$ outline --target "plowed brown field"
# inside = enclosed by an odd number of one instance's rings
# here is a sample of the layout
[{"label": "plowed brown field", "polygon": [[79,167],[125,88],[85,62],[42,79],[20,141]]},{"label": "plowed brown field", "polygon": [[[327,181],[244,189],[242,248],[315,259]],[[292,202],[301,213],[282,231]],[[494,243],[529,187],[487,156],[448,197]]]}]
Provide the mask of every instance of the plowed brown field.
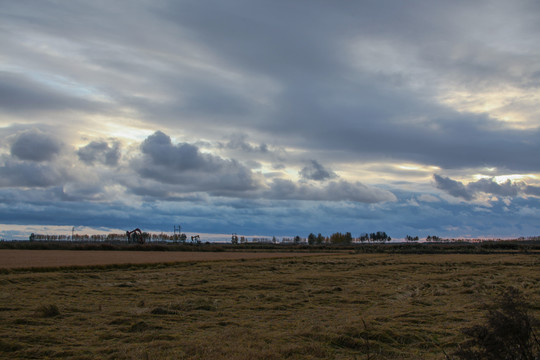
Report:
[{"label": "plowed brown field", "polygon": [[162,263],[177,262],[200,261],[246,259],[292,257],[306,256],[313,255],[312,253],[282,253],[248,252],[174,252],[130,251],[80,251],[58,250],[0,250],[0,268],[20,268],[43,267],[82,266],[124,264]]}]

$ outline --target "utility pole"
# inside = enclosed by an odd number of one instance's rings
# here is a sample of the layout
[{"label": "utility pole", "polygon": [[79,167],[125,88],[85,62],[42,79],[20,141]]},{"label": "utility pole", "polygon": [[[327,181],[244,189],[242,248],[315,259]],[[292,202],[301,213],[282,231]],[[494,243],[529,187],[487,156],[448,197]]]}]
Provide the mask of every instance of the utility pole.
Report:
[{"label": "utility pole", "polygon": [[[175,242],[176,243],[181,236],[181,225],[176,226],[175,224],[174,227],[173,238],[173,242]],[[176,235],[178,232],[178,238]]]}]

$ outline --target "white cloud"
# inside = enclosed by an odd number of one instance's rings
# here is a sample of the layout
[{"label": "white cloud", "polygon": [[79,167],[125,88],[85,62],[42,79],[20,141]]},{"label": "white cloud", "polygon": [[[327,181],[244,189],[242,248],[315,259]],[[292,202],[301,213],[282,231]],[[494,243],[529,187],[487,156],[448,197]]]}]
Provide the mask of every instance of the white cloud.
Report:
[{"label": "white cloud", "polygon": [[426,202],[431,203],[439,202],[442,201],[438,198],[430,194],[420,194],[417,199],[422,202]]},{"label": "white cloud", "polygon": [[520,215],[525,216],[539,217],[540,213],[538,210],[539,209],[534,209],[526,206],[519,209],[519,211],[518,211]]}]

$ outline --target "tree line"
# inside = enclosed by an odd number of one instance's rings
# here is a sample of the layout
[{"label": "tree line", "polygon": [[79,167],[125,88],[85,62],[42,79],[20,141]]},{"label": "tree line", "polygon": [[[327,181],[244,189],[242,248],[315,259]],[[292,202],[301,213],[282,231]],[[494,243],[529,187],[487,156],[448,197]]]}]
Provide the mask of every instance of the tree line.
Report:
[{"label": "tree line", "polygon": [[[260,243],[287,244],[301,244],[306,242],[310,245],[335,244],[342,244],[346,245],[354,243],[385,243],[393,239],[384,232],[379,231],[372,233],[366,233],[362,234],[358,237],[353,237],[350,232],[343,233],[339,232],[334,233],[329,236],[324,236],[320,233],[317,235],[310,233],[306,239],[299,236],[292,238],[285,237],[279,240],[275,236],[271,238],[262,238],[256,237],[249,239],[245,236],[232,235],[231,240],[232,244]],[[32,233],[29,237],[29,241],[66,241],[89,242],[107,242],[126,241],[127,237],[125,233],[96,234],[92,235],[84,234],[62,235],[36,234]],[[142,236],[145,242],[160,242],[160,241],[185,243],[188,238],[186,234],[175,234],[171,235],[164,233],[154,233],[142,232]]]},{"label": "tree line", "polygon": [[388,242],[392,240],[392,238],[382,231],[379,231],[375,233],[366,233],[362,234],[358,237],[353,238],[351,232],[343,233],[339,232],[334,233],[328,237],[323,236],[320,232],[317,236],[313,233],[310,233],[307,238],[308,245],[335,244],[339,244],[348,245],[354,243],[376,242],[383,243]]},{"label": "tree line", "polygon": [[[62,235],[37,234],[33,233],[29,237],[30,241],[91,241],[97,242],[118,241],[125,241],[127,238],[126,233],[95,234],[93,235],[84,234]],[[142,232],[142,236],[145,241],[152,241],[156,242],[163,241],[186,242],[188,236],[184,233],[171,235],[164,233],[154,233]]]},{"label": "tree line", "polygon": [[[305,238],[299,236],[278,238],[274,236],[272,238],[258,237],[249,238],[246,236],[239,236],[233,233],[230,241],[233,245],[238,244],[258,243],[275,244],[290,244],[327,245],[346,245],[362,243],[384,243],[389,242],[393,239],[384,231],[378,231],[370,233],[363,233],[356,237],[349,232],[335,232],[329,236],[325,236],[320,233],[317,234],[311,233]],[[127,240],[126,233],[94,234],[95,235],[81,234],[63,235],[51,234],[36,234],[32,233],[29,238],[30,241],[64,241],[87,242],[115,242]],[[184,243],[188,242],[188,236],[184,233],[166,234],[168,233],[153,233],[143,232],[142,236],[145,242],[163,242]],[[463,239],[448,239],[433,235],[428,235],[425,239],[426,242],[456,242],[463,241]],[[417,242],[422,239],[417,236],[406,235],[405,240],[408,242]],[[523,237],[515,240],[526,240],[535,241],[540,240],[540,237]],[[481,241],[479,240],[467,240],[470,241]]]}]

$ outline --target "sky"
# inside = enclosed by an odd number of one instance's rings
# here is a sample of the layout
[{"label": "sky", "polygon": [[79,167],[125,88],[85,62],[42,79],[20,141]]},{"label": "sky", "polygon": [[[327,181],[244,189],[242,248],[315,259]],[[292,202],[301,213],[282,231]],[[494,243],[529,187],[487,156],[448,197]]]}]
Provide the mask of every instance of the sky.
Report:
[{"label": "sky", "polygon": [[172,232],[175,225],[191,233],[305,237],[310,233],[352,232],[353,236],[382,230],[392,237],[436,235],[443,237],[508,237],[540,235],[540,3],[535,0],[443,1],[421,0],[334,1],[278,0],[128,0],[109,1],[55,0],[0,0],[0,238],[27,236],[28,232],[114,231],[138,228],[151,232]]}]

